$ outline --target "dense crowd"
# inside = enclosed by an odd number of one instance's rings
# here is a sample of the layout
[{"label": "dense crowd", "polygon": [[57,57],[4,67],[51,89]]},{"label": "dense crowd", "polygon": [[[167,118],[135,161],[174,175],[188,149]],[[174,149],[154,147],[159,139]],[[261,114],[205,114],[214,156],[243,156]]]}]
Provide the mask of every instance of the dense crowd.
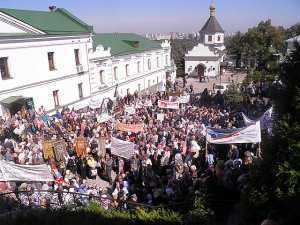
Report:
[{"label": "dense crowd", "polygon": [[[13,162],[17,164],[32,165],[47,163],[54,177],[55,182],[11,182],[1,183],[2,191],[11,192],[19,191],[18,195],[11,193],[8,198],[18,200],[25,205],[46,206],[51,204],[52,206],[74,202],[86,203],[90,199],[96,197],[104,207],[128,208],[127,202],[137,202],[149,205],[168,204],[187,201],[198,191],[202,185],[214,179],[218,183],[231,190],[242,190],[250,165],[257,157],[258,144],[225,145],[218,146],[206,144],[205,135],[205,127],[232,128],[243,127],[243,123],[240,112],[260,114],[268,107],[263,100],[257,99],[237,108],[224,104],[224,96],[218,92],[215,96],[210,96],[206,89],[201,95],[192,94],[193,90],[190,86],[185,92],[191,96],[188,104],[180,104],[180,110],[158,108],[158,100],[170,100],[166,92],[140,95],[136,94],[117,99],[114,108],[110,103],[105,107],[107,112],[112,115],[112,119],[101,123],[96,120],[103,112],[103,108],[94,109],[86,108],[79,110],[64,108],[50,117],[41,106],[37,111],[23,109],[9,119],[0,119],[0,159]],[[129,160],[111,154],[111,137],[113,137],[135,143],[135,153]],[[65,153],[56,158],[44,159],[43,150],[43,140],[51,140],[63,139],[67,145]],[[117,122],[129,124],[144,124],[144,131],[135,133],[119,131],[114,127]],[[85,155],[77,156],[75,149],[75,141],[78,136],[85,137],[88,144]],[[125,112],[125,106],[135,106],[139,103],[151,102],[152,106],[144,107],[136,107],[135,114],[131,115]],[[109,187],[104,187],[98,182],[88,182],[99,179],[109,181]],[[163,119],[158,119],[157,114],[163,115]]]}]

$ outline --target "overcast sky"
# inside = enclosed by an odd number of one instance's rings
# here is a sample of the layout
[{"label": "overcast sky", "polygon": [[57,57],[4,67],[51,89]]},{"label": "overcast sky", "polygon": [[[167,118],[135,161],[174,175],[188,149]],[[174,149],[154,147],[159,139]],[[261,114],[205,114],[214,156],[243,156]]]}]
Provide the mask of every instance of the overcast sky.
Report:
[{"label": "overcast sky", "polygon": [[[190,33],[200,30],[209,16],[209,7],[211,0],[0,0],[0,8],[9,8],[39,10],[48,10],[49,5],[65,8],[87,23],[93,25],[97,32],[126,32],[147,33],[160,32],[164,33],[173,32],[186,32]],[[217,9],[217,17],[224,30],[229,33],[239,31],[245,31],[250,27],[254,26],[260,21],[270,18],[273,24],[288,27],[300,21],[300,0],[215,0],[215,4]]]}]

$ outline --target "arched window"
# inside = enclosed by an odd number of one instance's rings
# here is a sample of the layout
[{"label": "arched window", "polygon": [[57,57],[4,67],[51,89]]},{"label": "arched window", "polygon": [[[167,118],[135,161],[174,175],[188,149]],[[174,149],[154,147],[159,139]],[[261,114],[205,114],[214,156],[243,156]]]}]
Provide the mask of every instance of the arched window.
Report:
[{"label": "arched window", "polygon": [[148,70],[151,70],[151,61],[152,60],[148,59]]},{"label": "arched window", "polygon": [[113,78],[116,82],[117,78],[117,75],[118,69],[116,65],[113,70],[114,70],[113,73]]},{"label": "arched window", "polygon": [[160,67],[159,62],[159,57],[157,57],[156,60],[157,68],[159,68]]}]

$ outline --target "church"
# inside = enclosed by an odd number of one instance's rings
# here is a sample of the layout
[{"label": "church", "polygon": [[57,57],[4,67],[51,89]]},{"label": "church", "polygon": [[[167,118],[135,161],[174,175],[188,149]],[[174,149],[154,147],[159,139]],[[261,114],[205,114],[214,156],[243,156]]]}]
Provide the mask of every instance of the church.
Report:
[{"label": "church", "polygon": [[190,76],[197,77],[201,82],[204,78],[211,77],[215,77],[220,76],[222,72],[221,65],[224,59],[225,54],[224,37],[224,31],[218,21],[216,17],[216,6],[212,3],[209,8],[210,12],[210,17],[199,32],[199,43],[191,50],[185,55],[185,73]]}]

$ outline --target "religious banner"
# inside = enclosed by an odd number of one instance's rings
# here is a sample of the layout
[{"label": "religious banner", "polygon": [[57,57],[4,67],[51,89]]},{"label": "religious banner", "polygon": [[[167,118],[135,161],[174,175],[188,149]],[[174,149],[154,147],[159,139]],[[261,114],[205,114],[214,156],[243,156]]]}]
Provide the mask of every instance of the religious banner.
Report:
[{"label": "religious banner", "polygon": [[143,132],[144,130],[144,124],[131,124],[117,123],[116,126],[116,130],[118,130],[128,132],[134,132],[132,133]]},{"label": "religious banner", "polygon": [[54,158],[53,143],[55,141],[51,140],[44,140],[43,143],[43,155],[45,160],[47,160],[51,158]]},{"label": "religious banner", "polygon": [[78,157],[85,156],[86,154],[87,143],[86,139],[82,136],[81,136],[77,138],[76,137],[75,146],[76,153]]},{"label": "religious banner", "polygon": [[157,120],[161,121],[161,123],[164,119],[164,114],[163,113],[159,113],[158,115],[157,113]]},{"label": "religious banner", "polygon": [[64,140],[57,140],[59,141],[55,141],[53,144],[54,149],[54,153],[56,161],[61,162],[61,161],[65,161],[66,149],[66,144]]},{"label": "religious banner", "polygon": [[129,114],[127,115],[132,115],[136,113],[135,108],[132,106],[125,106],[125,113]]},{"label": "religious banner", "polygon": [[174,102],[159,100],[158,101],[158,107],[166,109],[179,109],[179,103],[178,101]]},{"label": "religious banner", "polygon": [[130,159],[134,154],[134,143],[126,141],[112,137],[111,144],[111,154],[127,159]]},{"label": "religious banner", "polygon": [[261,141],[260,121],[258,121],[245,127],[244,128],[226,129],[208,128],[206,129],[207,133],[206,138],[208,143],[219,144],[226,144],[247,143],[257,143],[261,142]]}]

